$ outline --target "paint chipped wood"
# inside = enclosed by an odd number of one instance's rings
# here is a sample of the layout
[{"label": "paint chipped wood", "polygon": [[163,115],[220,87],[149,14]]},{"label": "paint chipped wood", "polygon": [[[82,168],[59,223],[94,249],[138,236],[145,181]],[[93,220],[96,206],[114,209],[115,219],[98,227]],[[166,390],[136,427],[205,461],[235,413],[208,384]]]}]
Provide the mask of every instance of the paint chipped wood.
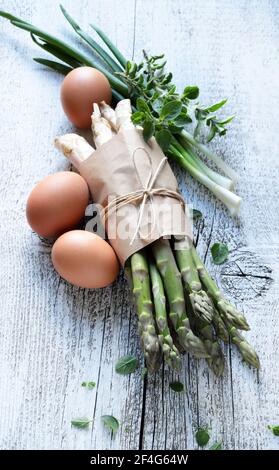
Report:
[{"label": "paint chipped wood", "polygon": [[[239,174],[238,191],[245,200],[240,220],[232,220],[220,204],[187,175],[174,166],[183,194],[192,205],[203,212],[205,218],[197,224],[195,236],[198,251],[226,293],[247,317],[251,326],[247,336],[259,353],[263,369],[258,373],[243,365],[235,347],[224,347],[228,365],[223,378],[215,378],[205,363],[184,355],[183,371],[179,376],[165,368],[143,382],[139,372],[123,378],[113,370],[117,359],[126,353],[140,354],[135,310],[131,308],[129,290],[122,274],[114,287],[96,291],[78,289],[59,279],[50,262],[50,246],[30,231],[24,217],[26,199],[34,184],[50,173],[68,168],[67,163],[52,146],[53,136],[73,130],[64,116],[59,101],[59,88],[62,78],[32,62],[30,58],[42,55],[25,32],[17,30],[1,19],[1,128],[0,132],[1,174],[1,241],[0,442],[0,449],[196,449],[194,434],[198,425],[211,426],[212,441],[222,440],[225,449],[278,449],[278,442],[266,428],[267,424],[278,424],[279,392],[278,232],[279,196],[277,152],[279,141],[276,104],[279,100],[278,75],[278,29],[279,7],[276,1],[267,2],[180,0],[101,0],[76,2],[69,0],[64,5],[80,23],[86,26],[88,19],[104,28],[128,57],[140,58],[142,48],[155,53],[165,52],[178,85],[199,84],[204,103],[229,96],[228,110],[238,114],[226,137],[211,145]],[[2,0],[1,7],[68,39],[78,42],[63,20],[56,1]],[[227,242],[232,253],[226,266],[215,266],[211,263],[210,246],[217,241]],[[120,420],[121,427],[114,440],[101,422],[102,414],[112,414]],[[71,428],[71,418],[88,415],[94,421],[88,431]],[[169,389],[169,382],[178,379],[185,384],[186,392],[178,395]],[[96,388],[90,391],[82,388],[81,381],[96,381]]]}]

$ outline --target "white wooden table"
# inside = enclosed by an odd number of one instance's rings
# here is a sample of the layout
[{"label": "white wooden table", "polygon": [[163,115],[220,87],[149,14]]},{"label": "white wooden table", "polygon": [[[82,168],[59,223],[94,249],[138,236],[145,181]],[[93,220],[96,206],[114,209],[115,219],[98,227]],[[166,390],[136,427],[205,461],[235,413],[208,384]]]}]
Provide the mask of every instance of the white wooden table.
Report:
[{"label": "white wooden table", "polygon": [[[81,1],[65,0],[64,5],[84,27],[91,20],[106,31],[128,57],[140,58],[142,47],[155,53],[166,52],[169,67],[174,73],[178,85],[199,84],[204,103],[229,96],[228,113],[236,111],[237,117],[226,136],[211,145],[239,174],[238,190],[245,200],[240,220],[231,219],[225,209],[198,184],[175,167],[180,185],[188,201],[203,212],[204,220],[197,225],[198,250],[226,293],[247,316],[252,330],[246,335],[259,352],[262,365],[259,374],[245,366],[234,348],[225,348],[228,366],[222,379],[215,378],[204,362],[184,356],[182,373],[178,376],[165,368],[144,383],[139,372],[127,377],[118,376],[113,369],[117,358],[127,353],[140,354],[136,314],[130,308],[128,288],[122,276],[112,288],[95,291],[74,288],[59,278],[50,263],[50,246],[41,242],[27,225],[24,212],[27,196],[34,185],[46,175],[67,168],[67,163],[52,146],[53,136],[72,130],[61,109],[59,98],[59,87],[62,77],[32,62],[31,57],[42,55],[25,32],[15,29],[6,21],[0,19],[1,97],[0,115],[1,191],[0,404],[0,448],[8,449],[196,449],[194,434],[198,426],[206,425],[211,428],[212,440],[222,440],[226,449],[279,449],[279,441],[267,429],[267,424],[279,424],[279,382],[278,239],[279,205],[278,160],[279,137],[278,127],[279,5],[276,0],[208,0],[109,0]],[[58,1],[2,0],[1,7],[69,40],[77,41],[59,11]],[[221,268],[211,265],[209,246],[216,241],[224,241],[230,246],[230,261]],[[99,420],[102,414],[113,414],[122,424],[114,440]],[[71,428],[71,418],[86,415],[94,420],[88,431]],[[178,378],[186,385],[186,392],[178,395],[169,389],[169,382]],[[83,380],[97,381],[96,389],[88,392],[80,385]]]}]

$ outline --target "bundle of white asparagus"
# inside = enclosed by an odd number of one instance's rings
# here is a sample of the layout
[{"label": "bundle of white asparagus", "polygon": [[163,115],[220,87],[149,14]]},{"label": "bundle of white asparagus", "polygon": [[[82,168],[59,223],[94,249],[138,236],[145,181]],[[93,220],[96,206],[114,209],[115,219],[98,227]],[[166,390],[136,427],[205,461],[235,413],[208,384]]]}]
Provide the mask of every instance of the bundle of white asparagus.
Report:
[{"label": "bundle of white asparagus", "polygon": [[[186,351],[199,358],[205,358],[216,375],[220,376],[223,372],[225,363],[223,353],[219,341],[228,342],[229,340],[236,345],[245,361],[258,369],[260,365],[258,356],[238,330],[249,330],[246,319],[224,297],[215,283],[207,272],[191,240],[187,237],[178,240],[173,236],[172,240],[160,239],[132,255],[126,263],[125,271],[133,292],[138,314],[139,333],[148,371],[153,372],[159,368],[163,357],[170,367],[178,371],[181,367],[181,352]],[[114,110],[104,102],[98,105],[94,103],[92,118],[92,129],[95,145],[97,149],[110,140],[116,133],[133,128],[130,100],[121,100]],[[72,133],[55,138],[55,144],[78,170],[82,162],[91,156],[95,149],[82,137]]]}]

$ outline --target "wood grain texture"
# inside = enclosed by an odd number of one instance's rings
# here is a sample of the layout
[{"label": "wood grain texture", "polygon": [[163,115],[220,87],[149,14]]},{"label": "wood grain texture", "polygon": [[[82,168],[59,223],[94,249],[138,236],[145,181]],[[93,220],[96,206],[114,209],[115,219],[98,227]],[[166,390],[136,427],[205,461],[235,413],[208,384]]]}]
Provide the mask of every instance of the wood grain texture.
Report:
[{"label": "wood grain texture", "polygon": [[[229,96],[228,112],[237,112],[237,117],[226,137],[211,144],[239,174],[238,190],[244,199],[243,209],[239,220],[232,220],[222,206],[198,184],[175,167],[180,186],[188,202],[204,213],[204,219],[197,224],[195,236],[199,252],[226,293],[247,316],[252,330],[246,335],[260,354],[262,369],[258,374],[242,364],[235,348],[225,347],[228,366],[222,379],[216,379],[204,363],[185,356],[183,370],[179,377],[165,368],[144,382],[138,372],[126,378],[114,373],[116,359],[126,353],[140,354],[135,311],[130,306],[128,287],[122,275],[112,288],[90,291],[72,287],[58,277],[50,262],[50,246],[30,231],[24,217],[26,199],[34,184],[49,173],[67,168],[67,164],[52,146],[53,136],[72,130],[63,114],[59,101],[61,77],[33,63],[30,59],[41,54],[25,32],[15,29],[1,18],[1,108],[0,148],[1,182],[1,255],[0,290],[1,294],[0,365],[0,449],[196,449],[194,434],[199,424],[212,427],[212,440],[223,440],[225,449],[279,449],[279,443],[266,428],[267,424],[279,422],[279,337],[279,276],[278,233],[279,213],[277,104],[279,99],[278,76],[279,5],[277,1],[213,0],[108,0],[82,1],[65,0],[64,5],[81,24],[86,25],[89,19],[107,31],[127,56],[139,59],[143,48],[154,53],[165,51],[169,65],[180,88],[186,84],[199,84],[201,91],[201,100],[206,103],[220,97]],[[1,0],[0,7],[78,43],[59,11],[59,1]],[[230,261],[219,268],[211,264],[209,247],[214,241],[225,241],[231,249]],[[101,423],[101,414],[112,414],[120,420],[122,427],[114,439]],[[74,430],[69,422],[75,416],[89,416],[94,422],[89,430]],[[169,382],[177,377],[186,384],[186,394],[176,394],[169,389]],[[87,392],[80,384],[85,380],[97,381],[96,389]]]}]

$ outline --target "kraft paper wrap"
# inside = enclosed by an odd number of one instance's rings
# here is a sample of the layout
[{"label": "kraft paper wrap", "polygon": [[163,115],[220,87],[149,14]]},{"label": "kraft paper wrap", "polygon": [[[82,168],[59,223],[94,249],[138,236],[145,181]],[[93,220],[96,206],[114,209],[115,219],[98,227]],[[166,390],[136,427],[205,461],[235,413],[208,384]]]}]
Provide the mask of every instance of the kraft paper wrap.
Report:
[{"label": "kraft paper wrap", "polygon": [[[79,169],[80,173],[88,183],[94,203],[99,203],[104,209],[112,199],[119,196],[125,196],[137,190],[144,190],[150,177],[154,175],[165,156],[153,137],[147,144],[143,139],[141,130],[131,129],[120,132],[94,152],[88,159],[82,162]],[[106,221],[106,229],[109,240],[117,255],[122,265],[134,253],[161,237],[175,235],[192,237],[191,225],[185,214],[185,208],[178,199],[164,195],[152,195],[152,197],[147,197],[139,229],[135,235],[139,218],[139,214],[142,201],[124,206],[114,211],[110,211]],[[177,181],[167,161],[157,176],[152,189],[163,188],[179,193]]]}]

